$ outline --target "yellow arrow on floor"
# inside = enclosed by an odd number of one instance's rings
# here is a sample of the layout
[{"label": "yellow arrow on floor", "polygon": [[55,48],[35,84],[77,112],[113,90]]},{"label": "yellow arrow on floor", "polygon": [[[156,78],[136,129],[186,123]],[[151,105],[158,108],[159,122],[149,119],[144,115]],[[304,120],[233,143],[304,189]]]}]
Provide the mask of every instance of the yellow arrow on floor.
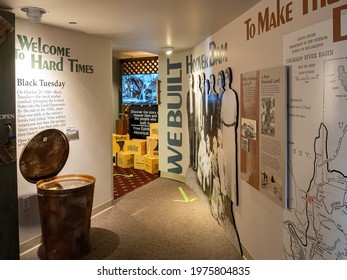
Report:
[{"label": "yellow arrow on floor", "polygon": [[189,203],[194,201],[198,199],[196,198],[189,199],[187,195],[184,191],[182,187],[180,187],[178,188],[184,200],[172,200],[178,202]]},{"label": "yellow arrow on floor", "polygon": [[124,174],[114,173],[113,176],[121,176],[129,178],[134,176],[132,175],[134,174]]}]

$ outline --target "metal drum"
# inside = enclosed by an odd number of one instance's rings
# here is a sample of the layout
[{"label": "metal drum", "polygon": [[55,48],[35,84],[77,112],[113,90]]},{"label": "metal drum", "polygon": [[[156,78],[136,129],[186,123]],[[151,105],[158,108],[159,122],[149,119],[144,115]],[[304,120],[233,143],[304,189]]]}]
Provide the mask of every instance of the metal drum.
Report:
[{"label": "metal drum", "polygon": [[76,259],[86,254],[90,251],[90,224],[93,200],[95,180],[93,176],[82,174],[73,174],[57,176],[64,166],[68,157],[69,151],[69,143],[65,134],[59,130],[55,129],[49,129],[41,132],[36,135],[27,143],[22,152],[19,163],[21,173],[28,182],[36,183],[41,224],[42,238],[42,258],[49,259]]}]

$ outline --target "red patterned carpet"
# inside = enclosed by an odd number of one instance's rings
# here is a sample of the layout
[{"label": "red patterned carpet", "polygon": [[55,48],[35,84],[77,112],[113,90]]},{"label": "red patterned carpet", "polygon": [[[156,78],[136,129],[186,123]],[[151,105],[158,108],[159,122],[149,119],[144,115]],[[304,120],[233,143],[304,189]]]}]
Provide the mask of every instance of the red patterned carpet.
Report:
[{"label": "red patterned carpet", "polygon": [[144,185],[157,178],[158,178],[158,174],[151,174],[143,170],[131,168],[121,168],[117,166],[113,166],[114,190],[114,199],[118,198]]}]

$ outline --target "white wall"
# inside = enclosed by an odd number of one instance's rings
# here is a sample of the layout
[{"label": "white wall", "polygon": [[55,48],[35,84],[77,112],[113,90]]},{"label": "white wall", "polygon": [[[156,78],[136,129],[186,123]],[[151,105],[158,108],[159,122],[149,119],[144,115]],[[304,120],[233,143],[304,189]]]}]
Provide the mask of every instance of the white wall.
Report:
[{"label": "white wall", "polygon": [[[255,19],[260,11],[264,11],[269,6],[271,11],[276,11],[276,5],[275,1],[263,1],[248,12],[221,30],[215,35],[226,36],[230,41],[230,51],[228,55],[230,59],[236,79],[234,85],[236,89],[240,89],[240,74],[245,72],[277,66],[283,64],[283,36],[290,33],[311,25],[332,18],[332,8],[346,4],[347,1],[341,1],[303,16],[302,11],[301,1],[293,1],[292,7],[293,11],[292,16],[293,20],[268,32],[248,41],[245,40],[245,26],[244,22],[250,18]],[[241,238],[243,244],[255,259],[283,259],[283,213],[282,208],[272,202],[250,186],[241,180],[240,202],[240,206],[236,208],[236,220]],[[285,4],[291,1],[280,1]],[[317,135],[306,135],[313,138]],[[295,127],[290,133],[295,133]]]},{"label": "white wall", "polygon": [[[216,73],[228,66],[232,68],[234,77],[233,88],[240,94],[240,74],[283,65],[283,36],[306,27],[332,18],[332,9],[344,5],[347,1],[338,1],[330,5],[320,8],[315,11],[310,10],[308,14],[303,15],[303,1],[282,1],[264,0],[247,12],[195,47],[190,53],[195,57],[209,53],[209,44],[212,40],[221,45],[227,42],[228,46],[227,61],[204,71]],[[254,259],[283,259],[283,209],[244,181],[240,179],[240,201],[239,206],[235,207],[236,222],[242,244]],[[267,10],[276,16],[281,7],[277,7],[278,2],[292,11],[288,18],[293,18],[276,26],[272,26],[269,31],[255,36],[251,40],[246,40],[246,21],[251,18],[252,22],[257,24],[258,14]],[[164,131],[160,136],[161,144],[160,148],[161,154],[166,153],[167,139]],[[165,122],[166,109],[164,105],[158,108],[165,111],[160,113],[160,122]],[[177,60],[185,64],[185,58],[182,59],[182,54],[175,54],[170,60]],[[166,70],[161,63],[159,71],[162,80],[165,80]],[[161,160],[160,169],[166,172],[168,167],[165,161]],[[162,87],[162,98],[165,98],[165,83]],[[161,123],[160,128],[165,128],[165,124]],[[313,139],[317,135],[307,135]],[[166,61],[161,56],[160,61]],[[294,127],[290,133],[295,133]]]},{"label": "white wall", "polygon": [[[160,90],[160,97],[161,103],[158,107],[159,129],[159,148],[160,152],[159,163],[159,167],[161,171],[161,176],[172,178],[177,180],[184,181],[187,167],[189,160],[188,153],[189,155],[188,138],[188,131],[186,106],[186,97],[188,89],[188,77],[185,73],[185,56],[189,53],[179,53],[169,57],[162,55],[159,56],[159,70]],[[178,79],[174,82],[169,82],[168,79]],[[169,144],[172,139],[174,144]],[[171,150],[168,149],[169,145]]]},{"label": "white wall", "polygon": [[[21,47],[16,37],[16,48],[26,57],[16,58],[17,99],[19,90],[40,90],[40,84],[36,87],[18,85],[18,79],[32,80],[61,81],[65,82],[65,88],[61,89],[65,104],[63,110],[65,118],[65,123],[55,127],[65,132],[66,127],[76,127],[79,131],[79,140],[70,141],[70,151],[67,163],[59,175],[79,173],[92,175],[96,177],[93,208],[110,203],[112,204],[113,198],[112,153],[112,52],[111,42],[88,35],[38,24],[33,24],[17,18],[16,25],[16,34],[33,38],[35,43],[40,38],[43,44],[71,49],[69,57],[63,56],[64,66],[61,72],[48,69],[31,68],[31,57],[32,53],[39,54],[36,49],[27,50]],[[20,231],[20,243],[22,244],[41,234],[36,195],[36,186],[26,181],[18,170],[19,221]],[[75,72],[70,69],[68,59],[78,59],[78,63],[92,66],[92,73]],[[41,54],[44,60],[60,61],[60,57],[52,54]],[[24,211],[21,207],[23,197],[29,198],[30,208]],[[23,147],[19,142],[18,144],[18,158]],[[28,136],[17,136],[18,140],[26,140]],[[17,134],[21,122],[17,120]]]}]

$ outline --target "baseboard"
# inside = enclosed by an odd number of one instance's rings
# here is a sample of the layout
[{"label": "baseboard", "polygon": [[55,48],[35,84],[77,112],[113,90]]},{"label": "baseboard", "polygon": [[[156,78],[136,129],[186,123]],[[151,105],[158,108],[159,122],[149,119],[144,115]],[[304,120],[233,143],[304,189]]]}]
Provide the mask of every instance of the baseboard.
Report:
[{"label": "baseboard", "polygon": [[242,257],[246,260],[254,260],[254,259],[253,257],[243,244],[241,244],[243,256]]},{"label": "baseboard", "polygon": [[114,203],[114,200],[109,200],[111,201],[108,201],[92,209],[92,218],[101,213],[107,210],[112,207],[113,207]]},{"label": "baseboard", "polygon": [[[20,255],[21,255],[35,248],[41,244],[41,234],[37,236],[20,244]],[[92,209],[92,218],[101,213],[114,206],[114,200],[110,200]]]},{"label": "baseboard", "polygon": [[185,176],[176,174],[169,172],[164,171],[160,171],[160,177],[176,180],[181,182],[185,183],[185,178],[186,180]]},{"label": "baseboard", "polygon": [[20,248],[19,246],[20,251],[20,255],[21,255],[35,248],[41,244],[41,234],[37,236],[20,244]]}]

